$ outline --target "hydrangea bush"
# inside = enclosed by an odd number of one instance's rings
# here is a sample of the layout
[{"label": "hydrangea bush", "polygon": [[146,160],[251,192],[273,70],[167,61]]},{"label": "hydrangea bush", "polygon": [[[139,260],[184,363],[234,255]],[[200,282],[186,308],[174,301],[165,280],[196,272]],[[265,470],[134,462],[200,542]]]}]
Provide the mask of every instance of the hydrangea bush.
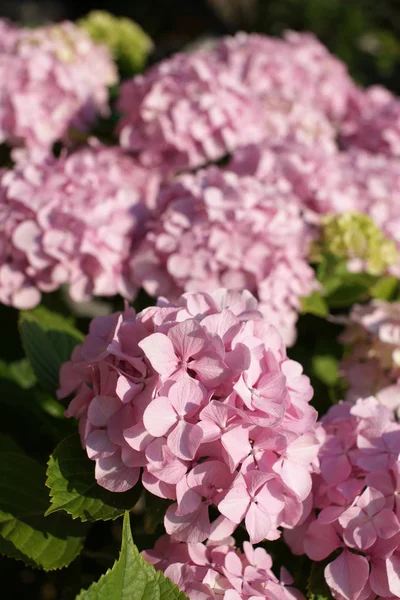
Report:
[{"label": "hydrangea bush", "polygon": [[[153,43],[136,24],[96,11],[76,24],[68,22],[27,29],[0,20],[0,313],[4,321],[4,351],[0,358],[0,402],[4,404],[0,451],[0,554],[25,563],[26,569],[59,570],[44,582],[80,600],[262,600],[371,600],[400,598],[400,135],[400,100],[383,87],[360,88],[343,65],[310,33],[286,32],[282,39],[242,32],[143,67]],[[121,553],[112,566],[121,537]]]}]

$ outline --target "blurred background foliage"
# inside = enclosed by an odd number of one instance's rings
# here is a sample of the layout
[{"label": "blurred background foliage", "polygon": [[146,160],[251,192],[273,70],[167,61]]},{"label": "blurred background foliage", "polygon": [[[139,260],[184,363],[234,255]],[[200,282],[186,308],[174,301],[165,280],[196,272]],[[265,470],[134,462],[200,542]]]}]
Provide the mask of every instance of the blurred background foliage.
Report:
[{"label": "blurred background foliage", "polygon": [[108,10],[114,14],[133,18],[153,39],[156,45],[151,59],[155,61],[198,40],[223,34],[229,34],[242,30],[262,32],[271,35],[278,35],[285,29],[307,30],[316,34],[329,49],[345,61],[356,80],[364,85],[380,83],[400,94],[400,79],[398,75],[400,64],[400,0],[297,0],[133,0],[129,2],[125,0],[0,0],[0,14],[26,24],[35,24],[58,19],[78,19],[91,10],[98,9]]}]

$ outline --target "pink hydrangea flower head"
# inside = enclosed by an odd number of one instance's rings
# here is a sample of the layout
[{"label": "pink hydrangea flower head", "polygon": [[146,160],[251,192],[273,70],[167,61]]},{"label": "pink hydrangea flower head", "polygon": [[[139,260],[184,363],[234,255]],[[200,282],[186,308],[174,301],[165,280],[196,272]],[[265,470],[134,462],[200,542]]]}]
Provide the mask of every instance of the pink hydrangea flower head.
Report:
[{"label": "pink hydrangea flower head", "polygon": [[178,54],[153,66],[143,75],[139,75],[122,84],[118,107],[121,114],[118,130],[122,147],[138,155],[140,162],[147,166],[156,166],[174,172],[203,165],[221,158],[240,144],[257,140],[261,135],[257,112],[257,102],[249,96],[246,89],[228,72],[221,69],[209,51],[198,51],[191,54]]},{"label": "pink hydrangea flower head", "polygon": [[379,86],[373,86],[365,90],[358,90],[350,104],[348,112],[341,131],[343,142],[347,148],[356,147],[378,154],[384,154],[398,158],[400,154],[400,100],[386,89]]},{"label": "pink hydrangea flower head", "polygon": [[287,31],[282,39],[253,34],[238,33],[237,36],[225,38],[217,45],[216,52],[221,63],[230,70],[248,87],[249,91],[257,96],[272,110],[287,105],[299,102],[315,106],[332,121],[335,123],[341,120],[347,112],[347,107],[354,85],[343,62],[334,57],[312,34]]},{"label": "pink hydrangea flower head", "polygon": [[134,292],[124,265],[134,245],[144,233],[145,223],[156,206],[155,200],[160,178],[155,172],[150,173],[129,157],[123,155],[119,148],[104,147],[94,143],[68,156],[64,155],[57,159],[50,157],[38,163],[28,160],[9,171],[2,171],[0,187],[0,221],[2,230],[5,234],[0,243],[0,300],[20,308],[31,308],[40,302],[40,292],[52,291],[64,284],[69,284],[71,297],[77,301],[89,299],[92,295],[109,296],[119,293],[130,298]]},{"label": "pink hydrangea flower head", "polygon": [[243,551],[235,547],[233,539],[228,538],[217,543],[180,543],[165,535],[156,544],[153,550],[143,552],[144,557],[154,565],[156,569],[161,569],[192,600],[199,600],[200,598],[228,600],[246,600],[274,598],[282,600],[292,598],[303,600],[303,595],[290,585],[294,582],[289,573],[283,569],[279,580],[272,571],[272,559],[264,548],[255,548],[248,542],[243,543]]},{"label": "pink hydrangea flower head", "polygon": [[281,191],[277,185],[265,186],[254,177],[241,176],[212,166],[195,174],[183,174],[161,192],[161,203],[168,206],[161,218],[149,232],[132,259],[132,276],[151,296],[162,295],[175,300],[183,291],[212,291],[223,285],[234,290],[247,289],[258,295],[261,302],[260,309],[280,330],[287,344],[293,343],[295,336],[295,324],[300,306],[299,296],[307,295],[317,287],[314,273],[307,262],[308,247],[314,230],[302,217],[302,211],[295,197],[286,190]]},{"label": "pink hydrangea flower head", "polygon": [[19,29],[16,35],[7,31],[6,39],[14,38],[12,43],[3,44],[5,48],[0,48],[0,74],[2,102],[0,109],[0,140],[14,146],[23,146],[31,150],[43,149],[48,150],[54,142],[66,136],[70,127],[85,132],[99,114],[107,115],[108,109],[108,86],[115,84],[117,80],[116,69],[106,48],[96,44],[80,29],[70,22],[63,22],[58,24],[34,29]]},{"label": "pink hydrangea flower head", "polygon": [[[89,457],[96,462],[96,478],[99,484],[112,491],[119,492],[133,487],[140,478],[148,492],[172,500],[163,522],[173,540],[198,544],[207,539],[217,541],[230,536],[243,519],[252,543],[280,537],[279,527],[293,526],[306,517],[310,508],[311,475],[317,468],[316,455],[323,439],[316,423],[316,412],[309,404],[313,389],[299,364],[287,358],[284,344],[278,332],[258,311],[256,299],[249,293],[220,289],[210,293],[185,293],[173,305],[161,298],[156,307],[151,307],[136,315],[129,307],[122,313],[94,319],[84,343],[75,349],[71,359],[61,370],[60,398],[75,393],[66,414],[79,420],[81,439]],[[217,510],[217,519],[213,518],[210,506]]]},{"label": "pink hydrangea flower head", "polygon": [[0,19],[0,52],[6,52],[11,49],[15,42],[16,38],[18,34],[18,28],[8,21],[4,19]]},{"label": "pink hydrangea flower head", "polygon": [[324,572],[333,597],[338,600],[356,600],[378,596],[384,598],[398,597],[398,558],[400,546],[399,489],[400,424],[396,419],[393,409],[372,396],[353,402],[344,402],[331,408],[322,420],[326,438],[319,451],[320,474],[313,474],[313,509],[305,521],[286,536],[287,541],[296,554],[306,553],[312,560],[329,560]]},{"label": "pink hydrangea flower head", "polygon": [[[395,410],[400,407],[400,388],[396,387],[400,376],[400,302],[389,303],[381,300],[374,300],[366,305],[354,305],[350,312],[348,325],[340,338],[342,342],[350,345],[351,353],[342,361],[341,370],[342,374],[349,383],[349,398],[378,394],[382,401],[389,405]],[[377,394],[386,389],[385,393]]]}]

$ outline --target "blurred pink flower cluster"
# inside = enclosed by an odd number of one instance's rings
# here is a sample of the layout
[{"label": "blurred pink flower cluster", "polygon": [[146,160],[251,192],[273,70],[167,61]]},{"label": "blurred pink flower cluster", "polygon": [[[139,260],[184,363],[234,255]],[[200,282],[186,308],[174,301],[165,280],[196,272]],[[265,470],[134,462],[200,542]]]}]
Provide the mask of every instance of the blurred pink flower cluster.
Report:
[{"label": "blurred pink flower cluster", "polygon": [[210,292],[221,286],[238,291],[246,289],[257,295],[260,301],[259,308],[272,324],[278,328],[287,345],[295,341],[295,325],[300,305],[299,297],[307,295],[317,288],[314,272],[306,261],[313,230],[304,219],[302,210],[294,194],[285,186],[276,181],[264,186],[256,177],[242,176],[212,166],[193,175],[184,174],[160,192],[160,204],[168,207],[150,230],[132,259],[131,266],[133,279],[152,296],[164,295],[173,301],[184,291]]},{"label": "blurred pink flower cluster", "polygon": [[[130,300],[141,285],[152,295],[164,294],[173,300],[186,291],[208,291],[223,286],[238,290],[248,289],[257,296],[263,314],[280,329],[286,344],[293,344],[300,299],[316,289],[315,277],[308,263],[309,240],[315,236],[321,214],[351,210],[368,213],[400,249],[399,175],[395,147],[397,98],[382,88],[359,89],[349,76],[344,65],[310,34],[288,32],[283,39],[243,33],[218,41],[213,48],[175,55],[122,84],[118,105],[120,116],[117,132],[124,152],[133,153],[131,184],[132,213],[137,213],[137,195],[142,196],[143,172],[164,184],[157,199],[153,198],[153,219],[143,228],[119,219],[123,237],[109,239],[113,250],[101,252],[104,235],[95,236],[90,206],[99,202],[107,188],[125,189],[127,168],[119,181],[115,171],[104,168],[87,193],[86,178],[75,177],[76,215],[81,201],[82,220],[89,219],[92,243],[98,244],[95,258],[85,259],[84,278],[52,263],[51,272],[33,256],[37,253],[37,235],[24,236],[23,247],[14,247],[10,259],[8,238],[3,242],[0,287],[1,300],[18,307],[37,304],[41,291],[56,290],[56,281],[70,284],[74,299],[119,293]],[[24,164],[2,177],[5,187],[23,173],[36,172],[36,189],[50,181],[48,158],[42,155],[72,126],[84,129],[96,114],[107,107],[107,85],[115,80],[115,71],[104,48],[94,45],[71,22],[35,30],[16,29],[1,21],[4,80],[8,82],[0,112],[4,140],[40,150],[41,160],[15,155]],[[8,203],[8,191],[2,194],[2,213],[11,211],[6,231],[11,233],[22,218],[20,201]],[[51,257],[66,255],[64,236],[52,237]],[[86,152],[86,161],[97,162],[96,152],[89,147],[59,162],[80,160],[81,152]],[[64,201],[64,192],[52,196],[53,206]],[[25,200],[22,204],[30,209],[29,220],[38,207]],[[61,227],[75,238],[67,218]],[[225,165],[207,165],[230,155]],[[377,143],[372,147],[364,141],[373,137]],[[385,126],[379,124],[380,113],[385,114]],[[180,173],[204,167],[200,173]],[[390,268],[398,276],[400,264]],[[376,121],[377,133],[368,135]],[[32,62],[35,77],[28,74]],[[123,271],[123,283],[116,281]],[[113,224],[120,211],[110,219]],[[142,245],[136,243],[146,235]]]},{"label": "blurred pink flower cluster", "polygon": [[333,597],[338,600],[371,600],[375,598],[398,598],[400,594],[400,467],[400,424],[396,419],[392,408],[373,396],[352,403],[344,402],[331,408],[322,420],[326,437],[319,454],[320,474],[313,476],[313,498],[314,510],[301,527],[286,534],[286,540],[296,554],[306,553],[312,560],[319,561],[330,558],[324,572]]},{"label": "blurred pink flower cluster", "polygon": [[234,538],[228,538],[219,542],[195,543],[186,544],[174,541],[168,536],[164,536],[157,541],[153,550],[143,552],[144,557],[157,569],[161,570],[192,600],[214,599],[227,600],[253,600],[257,599],[280,600],[304,600],[303,595],[291,586],[292,579],[289,573],[282,567],[279,580],[272,571],[272,559],[263,547],[254,548],[249,542],[244,542],[242,553],[235,545]]},{"label": "blurred pink flower cluster", "polygon": [[385,398],[386,403],[391,403],[392,408],[396,410],[400,408],[400,302],[391,303],[375,300],[365,305],[354,305],[349,314],[349,322],[340,339],[342,343],[350,345],[350,352],[342,362],[341,367],[342,374],[349,384],[348,399],[352,400],[377,394]]},{"label": "blurred pink flower cluster", "polygon": [[93,295],[104,296],[119,294],[131,298],[135,292],[125,266],[134,246],[144,234],[146,221],[155,207],[159,181],[158,175],[145,169],[118,149],[94,143],[68,156],[62,156],[58,159],[51,157],[36,164],[31,161],[23,161],[13,169],[0,173],[0,228],[3,234],[0,243],[0,301],[18,308],[31,308],[40,302],[41,292],[53,291],[66,282],[70,285],[70,296],[77,301],[84,301]]},{"label": "blurred pink flower cluster", "polygon": [[85,33],[70,21],[34,29],[14,28],[1,21],[0,62],[0,142],[6,142],[12,146],[21,146],[36,152],[47,153],[55,141],[65,138],[70,128],[85,132],[99,114],[107,115],[108,111],[108,87],[118,82],[116,68],[106,48],[93,43]]},{"label": "blurred pink flower cluster", "polygon": [[178,54],[154,66],[145,73],[123,83],[117,107],[122,116],[118,127],[121,147],[138,154],[140,162],[147,166],[157,166],[173,173],[184,169],[200,167],[206,163],[217,160],[244,143],[261,139],[262,134],[257,117],[258,113],[256,101],[232,74],[218,65],[207,52],[200,51],[190,54]]},{"label": "blurred pink flower cluster", "polygon": [[[279,527],[292,527],[308,515],[312,472],[318,468],[317,455],[322,439],[316,411],[309,404],[313,390],[299,363],[288,359],[280,334],[257,312],[257,302],[249,292],[231,292],[221,289],[210,294],[186,293],[173,305],[162,301],[136,315],[131,308],[122,313],[94,319],[85,342],[75,350],[71,360],[62,367],[59,398],[77,392],[65,414],[79,419],[82,442],[90,458],[96,461],[96,479],[100,485],[112,491],[121,492],[133,487],[140,477],[145,488],[155,495],[173,501],[165,514],[165,530],[176,540],[190,542],[225,539],[243,520],[252,543],[280,537]],[[209,507],[217,508],[217,518],[210,521]]]}]

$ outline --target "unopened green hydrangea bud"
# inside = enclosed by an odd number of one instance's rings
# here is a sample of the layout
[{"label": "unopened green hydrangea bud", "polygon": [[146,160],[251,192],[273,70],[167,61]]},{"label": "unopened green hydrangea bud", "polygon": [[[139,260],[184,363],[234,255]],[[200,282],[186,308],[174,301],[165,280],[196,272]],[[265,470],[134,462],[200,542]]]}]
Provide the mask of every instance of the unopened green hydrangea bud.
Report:
[{"label": "unopened green hydrangea bud", "polygon": [[143,67],[149,54],[153,47],[153,43],[151,39],[138,24],[125,17],[117,17],[106,11],[96,10],[91,12],[83,18],[78,21],[78,25],[86,30],[93,40],[107,45],[114,58],[119,64],[121,69],[127,73],[130,74],[140,71]]},{"label": "unopened green hydrangea bud", "polygon": [[352,270],[363,271],[376,276],[384,274],[389,266],[393,265],[400,259],[394,241],[387,238],[384,234],[369,216],[355,212],[350,212],[342,214],[329,214],[322,218],[322,239],[313,251],[314,256],[318,254],[330,253],[339,258],[350,260]]}]

